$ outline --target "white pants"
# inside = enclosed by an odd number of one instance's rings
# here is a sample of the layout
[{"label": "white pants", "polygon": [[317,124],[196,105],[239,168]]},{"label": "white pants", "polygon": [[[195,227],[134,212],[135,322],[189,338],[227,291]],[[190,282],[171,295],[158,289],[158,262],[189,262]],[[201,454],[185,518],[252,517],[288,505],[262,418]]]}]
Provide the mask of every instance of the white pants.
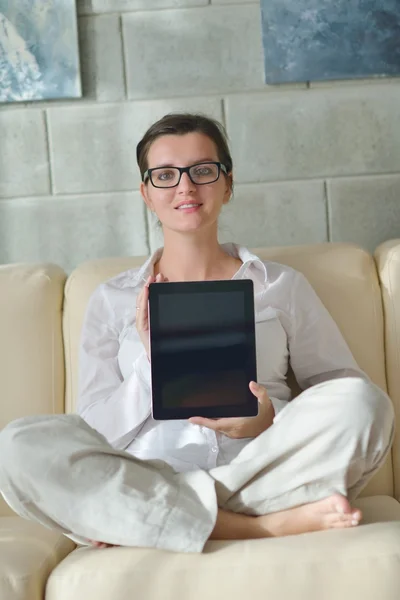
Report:
[{"label": "white pants", "polygon": [[319,384],[305,391],[283,409],[271,427],[249,443],[229,465],[214,468],[208,472],[200,470],[178,474],[163,461],[141,461],[126,452],[113,449],[101,435],[91,428],[77,415],[38,416],[22,418],[9,424],[0,432],[0,490],[8,504],[21,516],[62,532],[79,543],[95,540],[123,546],[151,547],[183,552],[200,552],[214,528],[218,507],[255,516],[270,513],[322,499],[338,492],[353,500],[383,462],[390,448],[394,432],[394,414],[391,401],[378,387],[359,378],[343,378]]}]

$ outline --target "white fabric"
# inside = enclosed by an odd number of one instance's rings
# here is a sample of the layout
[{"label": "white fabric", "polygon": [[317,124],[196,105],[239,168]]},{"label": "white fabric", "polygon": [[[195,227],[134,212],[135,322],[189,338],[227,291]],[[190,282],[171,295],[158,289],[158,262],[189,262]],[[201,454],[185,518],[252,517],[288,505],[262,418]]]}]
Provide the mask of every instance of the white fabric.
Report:
[{"label": "white fabric", "polygon": [[250,442],[230,464],[211,469],[177,473],[164,461],[140,461],[126,452],[113,448],[78,415],[45,415],[26,417],[12,422],[0,432],[0,491],[11,507],[21,516],[59,530],[81,543],[93,540],[128,546],[154,547],[182,552],[197,552],[202,550],[214,526],[218,507],[235,512],[257,515],[272,513],[326,498],[336,492],[347,495],[351,503],[383,462],[389,450],[394,435],[394,412],[390,399],[379,387],[360,378],[348,377],[318,384],[303,392],[281,412],[279,421]]},{"label": "white fabric", "polygon": [[[99,286],[91,297],[83,326],[80,354],[80,381],[77,411],[88,424],[102,434],[113,447],[124,450],[141,459],[163,459],[179,472],[200,468],[206,470],[229,463],[249,443],[249,439],[234,440],[206,428],[183,421],[156,421],[151,418],[150,365],[135,327],[136,299],[161,253],[159,248],[141,268],[128,270]],[[263,262],[246,248],[233,244],[223,244],[223,248],[231,255],[240,258],[243,264],[232,279],[250,278],[254,282],[256,327],[258,382],[266,387],[274,406],[276,417],[287,406],[291,393],[286,381],[289,359],[299,385],[303,390],[323,381],[346,376],[359,376],[367,378],[357,365],[337,326],[304,276],[290,267],[269,261]]]}]

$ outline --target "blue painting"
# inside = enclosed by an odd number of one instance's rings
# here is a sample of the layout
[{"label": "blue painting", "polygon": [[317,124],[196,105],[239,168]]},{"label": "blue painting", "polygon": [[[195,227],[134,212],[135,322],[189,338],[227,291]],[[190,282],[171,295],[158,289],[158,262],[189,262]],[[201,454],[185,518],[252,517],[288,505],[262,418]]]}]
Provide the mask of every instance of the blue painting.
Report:
[{"label": "blue painting", "polygon": [[265,70],[265,78],[267,83],[271,84],[339,79],[366,78],[376,76],[398,76],[400,72],[400,0],[261,0]]},{"label": "blue painting", "polygon": [[67,98],[76,98],[82,95],[80,78],[76,7],[75,0],[0,0],[0,102],[23,102],[37,100]]}]

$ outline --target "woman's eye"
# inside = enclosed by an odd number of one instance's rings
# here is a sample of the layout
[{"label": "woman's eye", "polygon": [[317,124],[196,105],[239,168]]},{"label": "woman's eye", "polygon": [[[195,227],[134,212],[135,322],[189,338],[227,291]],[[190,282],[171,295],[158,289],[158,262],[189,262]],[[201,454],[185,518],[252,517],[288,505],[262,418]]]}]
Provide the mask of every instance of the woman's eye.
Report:
[{"label": "woman's eye", "polygon": [[210,174],[211,172],[211,168],[209,167],[202,167],[197,169],[196,168],[195,175],[198,176],[205,176]]},{"label": "woman's eye", "polygon": [[161,180],[162,181],[166,181],[174,178],[174,172],[170,171],[162,171],[157,174],[157,179]]}]

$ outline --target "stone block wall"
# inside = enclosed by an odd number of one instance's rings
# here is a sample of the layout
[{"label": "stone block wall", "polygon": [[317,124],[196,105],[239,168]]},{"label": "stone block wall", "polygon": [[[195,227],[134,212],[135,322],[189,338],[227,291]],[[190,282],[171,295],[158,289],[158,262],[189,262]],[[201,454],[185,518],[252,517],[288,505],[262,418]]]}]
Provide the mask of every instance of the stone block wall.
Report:
[{"label": "stone block wall", "polygon": [[140,181],[135,156],[135,146],[146,129],[155,119],[170,111],[200,111],[220,119],[227,127],[234,159],[235,195],[221,217],[220,241],[234,240],[249,246],[283,245],[331,241],[355,242],[372,251],[382,240],[400,236],[400,79],[381,79],[274,86],[264,84],[260,5],[251,0],[78,0],[80,44],[84,96],[81,100],[2,105],[0,111],[0,263],[27,261],[52,261],[69,271],[84,260],[106,256],[146,254],[162,243],[160,231],[145,210],[138,191]]}]

